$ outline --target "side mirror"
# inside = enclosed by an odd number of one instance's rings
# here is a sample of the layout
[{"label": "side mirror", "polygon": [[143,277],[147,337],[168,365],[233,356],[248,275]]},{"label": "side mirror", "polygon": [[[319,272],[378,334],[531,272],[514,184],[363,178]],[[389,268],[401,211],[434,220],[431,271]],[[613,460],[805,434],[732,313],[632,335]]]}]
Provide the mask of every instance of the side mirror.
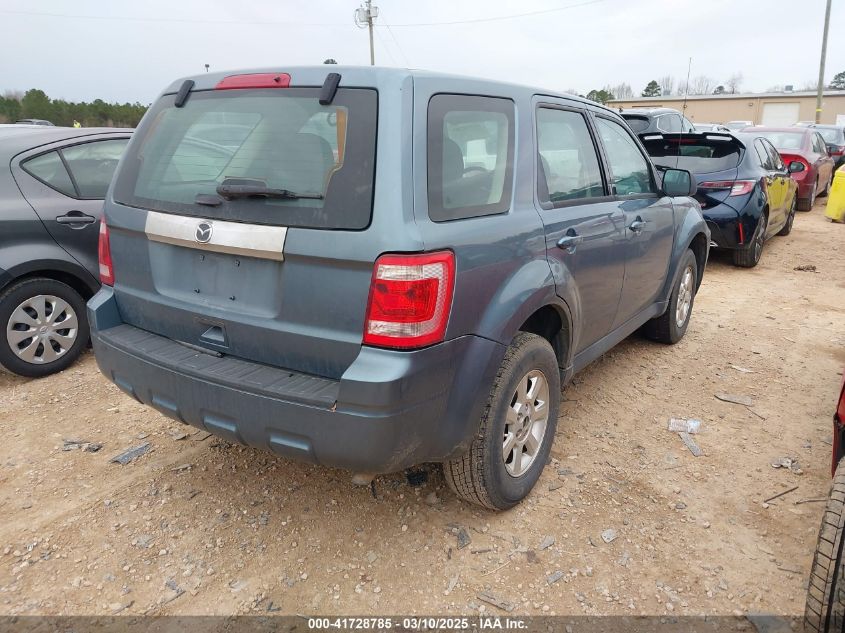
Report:
[{"label": "side mirror", "polygon": [[788,168],[789,173],[794,173],[801,172],[805,170],[804,164],[799,161],[794,160],[789,163]]},{"label": "side mirror", "polygon": [[675,169],[669,168],[664,171],[663,184],[663,191],[666,195],[671,197],[682,196],[693,196],[697,190],[697,186],[689,171],[680,169]]}]

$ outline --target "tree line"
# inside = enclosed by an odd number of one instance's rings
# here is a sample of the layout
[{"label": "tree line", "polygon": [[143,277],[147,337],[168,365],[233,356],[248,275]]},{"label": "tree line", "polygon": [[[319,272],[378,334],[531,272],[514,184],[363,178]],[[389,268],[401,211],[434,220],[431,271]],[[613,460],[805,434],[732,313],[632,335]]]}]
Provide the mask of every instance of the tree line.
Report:
[{"label": "tree line", "polygon": [[98,98],[90,102],[70,102],[59,99],[50,99],[44,91],[37,89],[31,89],[22,94],[18,92],[7,92],[0,96],[0,123],[12,123],[21,119],[42,119],[47,120],[59,126],[72,126],[75,121],[86,127],[136,127],[149,106],[138,103],[107,103]]},{"label": "tree line", "polygon": [[[691,79],[676,82],[675,78],[669,75],[649,81],[640,94],[643,97],[678,96],[714,94],[735,94],[741,91],[744,76],[740,73],[735,73],[721,83],[706,75],[701,75]],[[614,86],[606,85],[600,89],[593,89],[584,96],[589,99],[604,104],[613,100],[625,100],[634,98],[634,92],[631,86],[625,82]],[[826,89],[837,90],[845,90],[845,71],[836,74]],[[797,90],[812,91],[816,90],[818,85],[817,81],[808,81],[796,88]],[[782,92],[786,90],[786,86],[782,85],[769,87],[766,92]]]}]

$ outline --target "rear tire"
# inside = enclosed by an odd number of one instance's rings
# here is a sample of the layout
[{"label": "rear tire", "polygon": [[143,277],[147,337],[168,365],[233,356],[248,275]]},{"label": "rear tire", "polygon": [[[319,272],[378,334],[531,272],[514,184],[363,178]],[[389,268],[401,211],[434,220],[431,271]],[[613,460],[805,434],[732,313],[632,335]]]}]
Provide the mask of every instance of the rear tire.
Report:
[{"label": "rear tire", "polygon": [[697,268],[697,261],[692,250],[687,250],[680,261],[673,284],[673,288],[668,307],[662,315],[647,322],[642,329],[644,335],[653,340],[666,344],[675,344],[682,339],[688,327],[692,312],[699,276]]},{"label": "rear tire", "polygon": [[29,278],[14,284],[0,295],[0,365],[18,375],[37,378],[52,374],[65,369],[74,362],[85,348],[89,339],[89,329],[84,299],[72,288],[61,282],[46,278]]},{"label": "rear tire", "polygon": [[805,199],[800,199],[798,205],[798,209],[802,211],[811,211],[815,203],[816,195],[816,191],[818,187],[818,182],[816,182],[811,192],[809,197]]},{"label": "rear tire", "polygon": [[759,221],[752,240],[750,244],[744,248],[733,250],[733,262],[735,266],[749,268],[755,267],[760,261],[765,243],[765,236],[768,223],[768,217],[764,213]]},{"label": "rear tire", "polygon": [[[509,346],[493,384],[478,430],[467,452],[442,464],[446,482],[459,498],[493,510],[505,510],[514,506],[527,496],[538,480],[547,461],[555,435],[560,399],[560,376],[556,355],[548,341],[537,335],[519,332]],[[538,426],[544,413],[545,421],[541,434]],[[543,394],[546,400],[541,406],[538,396]],[[545,382],[545,390],[539,379]]]},{"label": "rear tire", "polygon": [[810,575],[804,616],[805,630],[818,633],[841,632],[845,626],[845,565],[843,565],[843,531],[845,531],[845,467],[840,463],[833,480],[822,520]]}]

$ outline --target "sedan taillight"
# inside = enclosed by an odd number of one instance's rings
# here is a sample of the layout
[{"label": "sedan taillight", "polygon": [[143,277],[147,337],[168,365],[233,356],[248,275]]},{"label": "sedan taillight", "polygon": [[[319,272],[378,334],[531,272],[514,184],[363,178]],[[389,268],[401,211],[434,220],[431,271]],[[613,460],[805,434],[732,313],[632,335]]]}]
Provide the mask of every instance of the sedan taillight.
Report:
[{"label": "sedan taillight", "polygon": [[752,180],[738,180],[734,181],[709,181],[703,182],[698,185],[698,190],[719,190],[730,189],[729,196],[736,196],[745,195],[751,192],[754,188],[756,181]]}]

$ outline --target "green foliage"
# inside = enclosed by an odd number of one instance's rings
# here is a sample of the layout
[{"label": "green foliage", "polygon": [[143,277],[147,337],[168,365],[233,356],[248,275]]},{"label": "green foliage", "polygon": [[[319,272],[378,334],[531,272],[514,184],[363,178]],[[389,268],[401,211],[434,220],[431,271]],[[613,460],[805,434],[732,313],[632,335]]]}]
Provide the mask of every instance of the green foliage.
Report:
[{"label": "green foliage", "polygon": [[59,126],[72,126],[75,120],[85,127],[136,127],[148,107],[139,103],[130,104],[106,103],[98,98],[91,103],[83,102],[76,103],[57,99],[50,99],[42,90],[31,89],[20,98],[14,95],[0,96],[0,122],[13,123],[17,120],[26,118],[45,119]]},{"label": "green foliage", "polygon": [[651,80],[644,89],[641,94],[642,97],[656,97],[661,96],[662,93],[660,85],[658,84],[656,80]]},{"label": "green foliage", "polygon": [[586,94],[586,98],[593,101],[604,105],[608,102],[614,99],[614,95],[608,90],[604,89],[598,90],[592,90]]},{"label": "green foliage", "polygon": [[830,89],[841,90],[845,90],[845,70],[836,74],[831,82],[829,86]]}]

